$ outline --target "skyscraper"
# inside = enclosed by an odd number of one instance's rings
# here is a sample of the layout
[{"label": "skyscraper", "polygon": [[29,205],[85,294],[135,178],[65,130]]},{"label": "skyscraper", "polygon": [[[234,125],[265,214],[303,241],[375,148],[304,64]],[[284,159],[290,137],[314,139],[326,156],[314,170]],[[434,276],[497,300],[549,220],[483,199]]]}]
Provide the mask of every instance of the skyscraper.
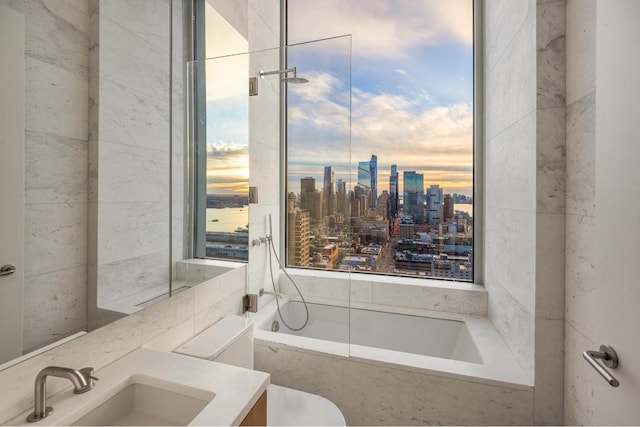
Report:
[{"label": "skyscraper", "polygon": [[375,208],[377,204],[378,196],[377,179],[378,175],[377,164],[377,156],[374,154],[372,154],[371,159],[369,163],[370,175],[370,180],[371,202],[371,207]]},{"label": "skyscraper", "polygon": [[391,165],[391,173],[389,181],[389,205],[390,217],[395,217],[396,213],[397,215],[399,198],[398,191],[398,178],[397,165]]},{"label": "skyscraper", "polygon": [[289,266],[297,266],[304,267],[309,265],[310,241],[310,218],[308,210],[293,209],[295,210],[288,212],[287,221],[287,262]]},{"label": "skyscraper", "polygon": [[443,199],[443,189],[440,188],[439,185],[431,185],[427,191],[427,207],[428,223],[433,225],[440,224],[442,219]]},{"label": "skyscraper", "polygon": [[331,214],[335,211],[335,189],[334,182],[335,174],[332,166],[324,166],[324,178],[322,198],[323,208],[323,216],[327,216]]},{"label": "skyscraper", "polygon": [[309,177],[305,177],[301,179],[300,208],[304,210],[308,210],[311,218],[317,221],[321,220],[322,215],[321,202],[321,195],[316,189],[316,182],[315,178]]},{"label": "skyscraper", "polygon": [[403,174],[403,185],[404,189],[403,193],[404,205],[404,212],[412,216],[416,224],[424,224],[424,178],[423,174],[419,174],[414,171],[405,171]]},{"label": "skyscraper", "polygon": [[444,221],[447,222],[453,219],[454,217],[454,202],[453,198],[450,194],[446,194],[444,197],[443,208],[443,213]]}]

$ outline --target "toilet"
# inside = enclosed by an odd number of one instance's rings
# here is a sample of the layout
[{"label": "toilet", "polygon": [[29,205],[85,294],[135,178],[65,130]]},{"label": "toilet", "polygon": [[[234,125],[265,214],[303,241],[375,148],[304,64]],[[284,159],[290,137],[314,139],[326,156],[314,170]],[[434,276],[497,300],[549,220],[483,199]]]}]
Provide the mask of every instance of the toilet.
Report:
[{"label": "toilet", "polygon": [[[250,369],[254,368],[253,322],[245,317],[233,315],[223,319],[174,350],[176,353]],[[267,389],[267,425],[274,426],[309,426],[313,425],[342,426],[346,425],[344,417],[338,407],[326,398],[316,395],[285,387],[270,384]]]}]

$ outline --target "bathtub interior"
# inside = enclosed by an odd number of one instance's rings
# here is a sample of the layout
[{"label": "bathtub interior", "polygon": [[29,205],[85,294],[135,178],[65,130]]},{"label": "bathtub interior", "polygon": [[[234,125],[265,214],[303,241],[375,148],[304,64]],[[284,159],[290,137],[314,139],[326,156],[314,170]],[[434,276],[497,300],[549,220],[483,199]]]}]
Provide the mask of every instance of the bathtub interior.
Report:
[{"label": "bathtub interior", "polygon": [[[400,314],[309,303],[310,319],[308,324],[302,331],[294,331],[286,327],[275,312],[257,324],[258,329],[264,331],[272,331],[272,323],[277,320],[279,327],[279,333],[319,340],[315,342],[308,340],[299,343],[315,346],[317,350],[335,348],[334,343],[374,348],[481,364],[483,360],[470,332],[463,321]],[[281,312],[291,327],[298,327],[305,322],[305,307],[301,302],[291,301],[281,305]]]}]

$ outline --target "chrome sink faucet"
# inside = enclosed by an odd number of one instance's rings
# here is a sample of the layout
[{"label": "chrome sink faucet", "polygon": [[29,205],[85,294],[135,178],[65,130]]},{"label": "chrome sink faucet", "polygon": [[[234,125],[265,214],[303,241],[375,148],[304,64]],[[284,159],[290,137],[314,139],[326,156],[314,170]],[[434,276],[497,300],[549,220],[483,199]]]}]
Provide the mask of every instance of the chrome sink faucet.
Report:
[{"label": "chrome sink faucet", "polygon": [[74,387],[74,394],[81,394],[94,388],[95,382],[98,378],[93,377],[94,369],[90,367],[78,370],[70,368],[50,366],[41,370],[36,378],[35,383],[34,412],[29,415],[27,419],[28,422],[36,422],[45,418],[53,412],[53,407],[46,407],[46,380],[48,376],[53,376],[67,379],[71,381]]}]

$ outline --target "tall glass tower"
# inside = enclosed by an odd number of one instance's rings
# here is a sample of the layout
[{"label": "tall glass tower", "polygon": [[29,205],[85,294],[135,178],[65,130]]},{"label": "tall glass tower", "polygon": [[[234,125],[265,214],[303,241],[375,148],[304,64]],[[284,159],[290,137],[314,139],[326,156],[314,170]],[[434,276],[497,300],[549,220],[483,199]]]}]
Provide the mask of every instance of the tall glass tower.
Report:
[{"label": "tall glass tower", "polygon": [[330,215],[335,212],[335,191],[334,180],[335,176],[334,171],[332,166],[325,166],[324,171],[323,194],[322,193],[323,201],[323,215],[326,216]]},{"label": "tall glass tower", "polygon": [[404,189],[403,193],[404,203],[404,212],[412,216],[416,224],[424,224],[424,178],[423,174],[416,173],[416,171],[405,171],[403,175],[403,183]]},{"label": "tall glass tower", "polygon": [[389,182],[389,191],[390,217],[393,218],[397,214],[398,208],[398,197],[399,199],[398,190],[398,178],[397,165],[391,165],[391,172]]}]

